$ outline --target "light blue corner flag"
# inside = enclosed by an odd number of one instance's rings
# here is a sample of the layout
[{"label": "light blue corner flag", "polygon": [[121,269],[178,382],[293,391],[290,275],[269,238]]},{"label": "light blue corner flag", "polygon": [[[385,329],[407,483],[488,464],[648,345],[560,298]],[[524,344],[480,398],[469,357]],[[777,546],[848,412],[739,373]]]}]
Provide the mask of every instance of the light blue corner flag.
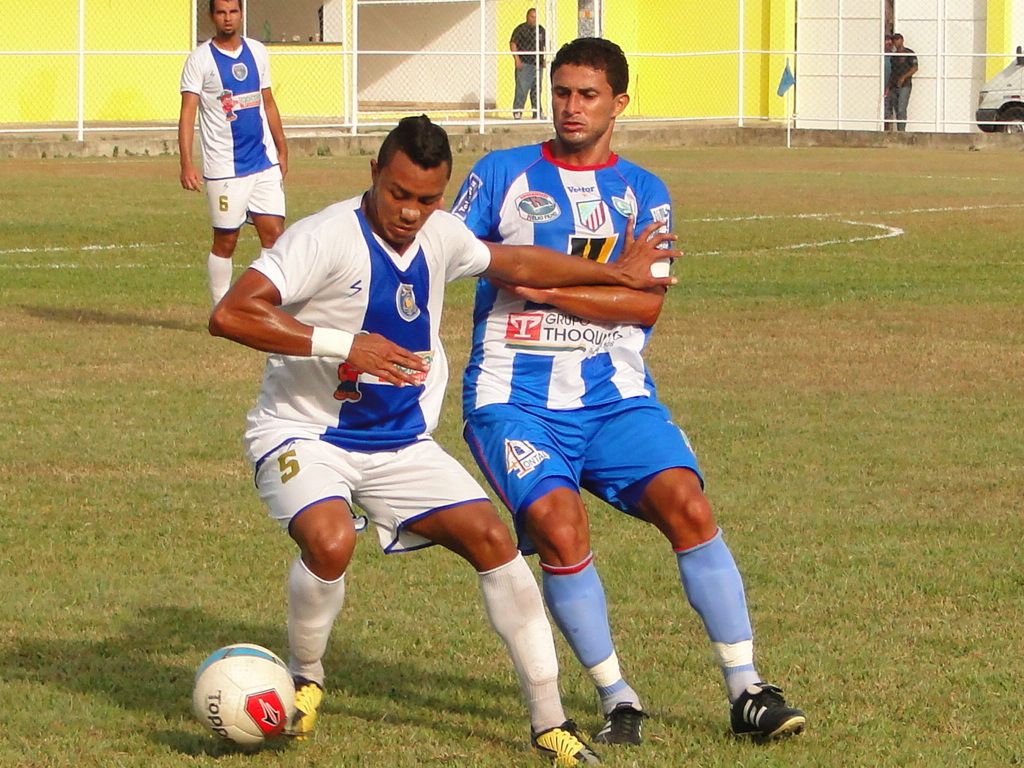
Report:
[{"label": "light blue corner flag", "polygon": [[788,58],[777,89],[777,96],[783,96],[795,83],[795,78],[790,67]]}]

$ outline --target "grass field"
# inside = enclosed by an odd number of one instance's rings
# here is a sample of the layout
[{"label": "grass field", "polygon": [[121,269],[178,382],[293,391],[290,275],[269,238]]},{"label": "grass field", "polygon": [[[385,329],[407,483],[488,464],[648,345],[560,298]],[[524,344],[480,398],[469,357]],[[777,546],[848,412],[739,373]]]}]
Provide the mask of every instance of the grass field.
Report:
[{"label": "grass field", "polygon": [[[1024,153],[915,150],[729,148],[631,151],[628,156],[664,176],[676,201],[676,228],[686,251],[648,356],[661,392],[698,450],[716,512],[744,574],[763,673],[809,714],[809,729],[800,738],[762,747],[729,738],[723,692],[698,620],[684,601],[671,552],[655,532],[588,501],[622,665],[653,713],[642,748],[601,751],[608,766],[1024,766],[1024,707],[1019,691],[1024,600],[1024,253]],[[257,500],[239,445],[244,416],[258,388],[262,356],[206,335],[208,222],[203,199],[178,188],[176,159],[0,161],[0,393],[6,414],[0,425],[6,459],[0,463],[0,695],[6,703],[0,766],[470,766],[543,765],[527,746],[527,721],[509,661],[487,626],[470,569],[442,550],[384,558],[369,537],[361,542],[350,570],[349,597],[326,660],[330,677],[324,715],[315,739],[246,755],[214,739],[189,714],[192,672],[209,651],[231,642],[256,642],[285,654],[284,572],[294,552]],[[291,221],[360,190],[368,181],[368,157],[297,159],[287,183]],[[595,698],[564,643],[558,640],[566,707],[588,732],[600,725]],[[449,290],[446,338],[455,373],[467,354],[472,283],[464,280]],[[460,433],[456,378],[438,439],[468,464]],[[245,233],[236,266],[255,255],[252,231]],[[474,158],[458,157],[454,186]]]}]

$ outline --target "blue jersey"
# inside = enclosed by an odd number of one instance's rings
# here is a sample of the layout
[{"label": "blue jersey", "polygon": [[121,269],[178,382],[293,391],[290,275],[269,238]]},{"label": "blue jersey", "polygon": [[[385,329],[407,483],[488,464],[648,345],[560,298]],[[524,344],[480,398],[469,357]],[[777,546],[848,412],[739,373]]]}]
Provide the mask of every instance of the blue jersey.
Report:
[{"label": "blue jersey", "polygon": [[[629,324],[589,322],[548,305],[526,302],[482,279],[477,286],[471,356],[463,380],[463,403],[465,415],[489,404],[514,403],[564,410],[614,402],[628,398],[654,395],[654,387],[641,355],[652,329]],[[656,220],[671,229],[671,204],[666,186],[655,175],[613,154],[605,165],[577,168],[557,162],[544,144],[491,152],[476,164],[462,186],[453,210],[481,240],[512,244],[533,244],[600,262],[614,261],[621,254],[628,217],[635,216],[637,233]]]}]

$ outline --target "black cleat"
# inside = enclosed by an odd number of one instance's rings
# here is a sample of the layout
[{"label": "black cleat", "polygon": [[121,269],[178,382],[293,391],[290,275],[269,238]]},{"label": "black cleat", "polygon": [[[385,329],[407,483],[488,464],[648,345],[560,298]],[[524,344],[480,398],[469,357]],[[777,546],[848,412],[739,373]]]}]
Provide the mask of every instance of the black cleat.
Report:
[{"label": "black cleat", "polygon": [[606,744],[618,744],[639,745],[642,741],[642,723],[647,714],[630,702],[622,702],[615,706],[613,710],[607,714],[605,724],[592,738],[595,743]]},{"label": "black cleat", "polygon": [[807,719],[801,710],[787,706],[782,694],[782,690],[776,686],[761,682],[749,686],[731,705],[731,726],[734,734],[740,736],[750,736],[761,739],[770,739],[799,734],[804,728]]}]

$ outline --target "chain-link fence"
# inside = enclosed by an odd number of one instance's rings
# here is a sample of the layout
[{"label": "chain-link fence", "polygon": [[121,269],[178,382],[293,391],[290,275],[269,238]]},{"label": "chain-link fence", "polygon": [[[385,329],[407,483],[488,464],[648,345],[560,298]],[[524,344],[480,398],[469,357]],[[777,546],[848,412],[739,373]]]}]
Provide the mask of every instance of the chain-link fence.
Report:
[{"label": "chain-link fence", "polygon": [[[620,43],[630,59],[630,105],[622,119],[696,121],[744,125],[772,121],[801,128],[883,130],[897,121],[886,113],[886,32],[900,31],[917,60],[904,125],[911,131],[976,131],[978,118],[994,121],[987,128],[1019,125],[1024,115],[1024,88],[1013,48],[1024,39],[1024,0],[704,0],[698,13],[692,3],[647,3],[637,0],[248,0],[244,6],[244,34],[268,44],[274,93],[287,128],[330,128],[351,131],[386,125],[411,112],[426,112],[442,123],[488,129],[519,120],[548,121],[548,68],[554,53],[564,43],[581,35],[603,36]],[[50,131],[84,133],[114,126],[129,130],[170,129],[177,123],[180,69],[190,50],[213,33],[206,0],[151,0],[142,8],[125,0],[40,0],[5,10],[5,34],[0,37],[0,72],[6,98],[0,102],[0,133]],[[995,94],[985,84],[1005,67],[1006,93]],[[780,95],[780,79],[788,66],[796,85]]]}]

